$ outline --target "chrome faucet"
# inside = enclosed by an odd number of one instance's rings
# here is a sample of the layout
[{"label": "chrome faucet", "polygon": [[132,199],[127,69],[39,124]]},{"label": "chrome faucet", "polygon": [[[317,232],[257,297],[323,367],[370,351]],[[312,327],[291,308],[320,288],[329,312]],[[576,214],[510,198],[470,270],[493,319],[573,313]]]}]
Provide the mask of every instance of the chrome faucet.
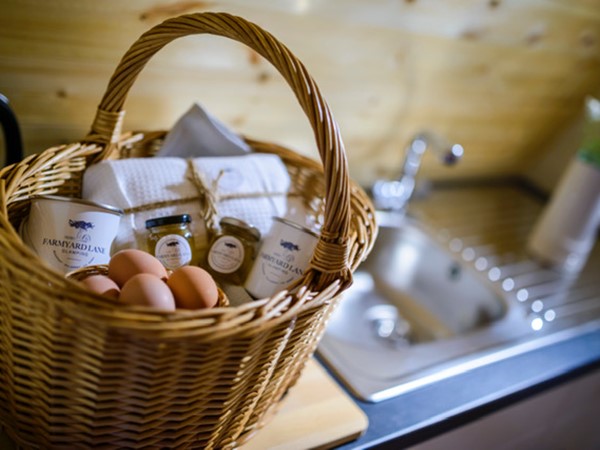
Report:
[{"label": "chrome faucet", "polygon": [[449,144],[439,135],[430,131],[423,131],[414,135],[406,149],[404,162],[400,176],[397,180],[377,180],[372,187],[372,196],[376,209],[390,210],[404,213],[415,190],[417,173],[420,167],[422,157],[426,150],[433,151],[444,165],[453,165],[463,156],[464,150],[460,144]]}]

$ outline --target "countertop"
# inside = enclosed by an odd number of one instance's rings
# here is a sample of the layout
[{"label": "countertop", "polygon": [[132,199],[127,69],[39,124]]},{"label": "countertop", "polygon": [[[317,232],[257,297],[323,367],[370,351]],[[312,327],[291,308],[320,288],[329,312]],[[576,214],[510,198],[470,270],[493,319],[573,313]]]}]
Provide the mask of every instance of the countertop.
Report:
[{"label": "countertop", "polygon": [[355,402],[367,415],[369,422],[367,430],[359,439],[337,448],[341,450],[374,448],[381,449],[397,449],[411,446],[451,430],[496,411],[595,370],[600,370],[600,331],[596,329],[573,338],[502,361],[476,369],[379,403],[367,403],[354,398]]},{"label": "countertop", "polygon": [[[568,330],[557,332],[551,342],[541,347],[535,347],[507,358],[435,382],[379,403],[369,403],[356,398],[327,366],[323,366],[368,418],[368,426],[364,434],[352,442],[336,447],[338,450],[361,449],[398,449],[413,446],[452,430],[556,387],[575,380],[587,374],[600,372],[600,317],[592,321],[578,325],[578,333],[572,333]],[[5,435],[0,432],[0,448],[12,448]],[[322,363],[317,352],[316,359]]]}]

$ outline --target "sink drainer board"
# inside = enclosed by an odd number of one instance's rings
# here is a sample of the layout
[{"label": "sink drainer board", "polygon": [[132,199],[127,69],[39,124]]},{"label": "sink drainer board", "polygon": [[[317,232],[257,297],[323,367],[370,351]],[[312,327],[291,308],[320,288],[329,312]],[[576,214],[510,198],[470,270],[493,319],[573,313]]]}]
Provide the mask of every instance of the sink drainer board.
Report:
[{"label": "sink drainer board", "polygon": [[524,250],[530,229],[544,203],[526,188],[508,185],[454,188],[435,192],[428,198],[412,204],[409,218],[404,220],[393,214],[379,213],[379,234],[371,255],[355,274],[355,283],[346,293],[331,318],[318,350],[321,357],[356,396],[364,400],[377,402],[456,374],[564,339],[600,325],[600,281],[597,276],[600,265],[600,246],[596,245],[584,270],[579,276],[569,278],[530,259]]}]

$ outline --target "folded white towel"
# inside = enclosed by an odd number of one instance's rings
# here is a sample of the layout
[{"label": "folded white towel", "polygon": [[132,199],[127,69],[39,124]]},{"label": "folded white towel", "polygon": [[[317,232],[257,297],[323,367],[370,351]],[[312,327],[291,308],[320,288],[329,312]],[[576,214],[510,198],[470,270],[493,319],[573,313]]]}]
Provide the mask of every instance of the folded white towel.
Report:
[{"label": "folded white towel", "polygon": [[285,216],[287,208],[287,194],[290,187],[290,177],[284,164],[278,156],[270,154],[251,153],[243,156],[217,157],[202,157],[188,160],[174,157],[135,158],[105,161],[91,166],[84,173],[82,198],[122,208],[126,212],[121,220],[119,231],[113,246],[113,251],[130,247],[144,248],[146,237],[145,221],[152,218],[186,213],[191,215],[192,220],[191,227],[199,250],[205,247],[207,235],[203,216],[201,188],[193,181],[193,170],[197,173],[205,186],[216,196],[217,224],[220,217],[233,216],[257,227],[264,236],[270,228],[273,216]]}]

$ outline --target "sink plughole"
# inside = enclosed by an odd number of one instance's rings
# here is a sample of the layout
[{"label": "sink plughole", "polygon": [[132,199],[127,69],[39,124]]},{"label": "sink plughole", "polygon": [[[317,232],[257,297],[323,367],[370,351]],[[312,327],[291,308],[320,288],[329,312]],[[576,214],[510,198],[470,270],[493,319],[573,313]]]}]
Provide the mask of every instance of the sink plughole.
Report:
[{"label": "sink plughole", "polygon": [[[372,402],[377,402],[494,361],[520,353],[568,335],[582,325],[598,319],[599,315],[587,314],[582,318],[543,324],[545,319],[536,315],[534,299],[531,295],[546,286],[561,285],[563,297],[568,298],[577,281],[565,283],[560,275],[541,267],[509,248],[510,262],[503,266],[500,247],[487,256],[488,261],[501,261],[496,266],[474,264],[476,257],[462,258],[464,246],[457,248],[455,236],[439,237],[440,228],[409,217],[378,213],[379,233],[371,254],[354,275],[354,283],[343,295],[329,322],[318,349],[320,358],[358,398]],[[598,303],[598,287],[593,287],[592,302]],[[520,279],[532,279],[529,285],[520,284]],[[479,248],[490,248],[490,243],[480,242]],[[548,292],[548,298],[556,298],[556,292]],[[522,246],[515,237],[515,248]],[[511,276],[501,276],[513,269]],[[526,277],[518,271],[522,266]]]}]

